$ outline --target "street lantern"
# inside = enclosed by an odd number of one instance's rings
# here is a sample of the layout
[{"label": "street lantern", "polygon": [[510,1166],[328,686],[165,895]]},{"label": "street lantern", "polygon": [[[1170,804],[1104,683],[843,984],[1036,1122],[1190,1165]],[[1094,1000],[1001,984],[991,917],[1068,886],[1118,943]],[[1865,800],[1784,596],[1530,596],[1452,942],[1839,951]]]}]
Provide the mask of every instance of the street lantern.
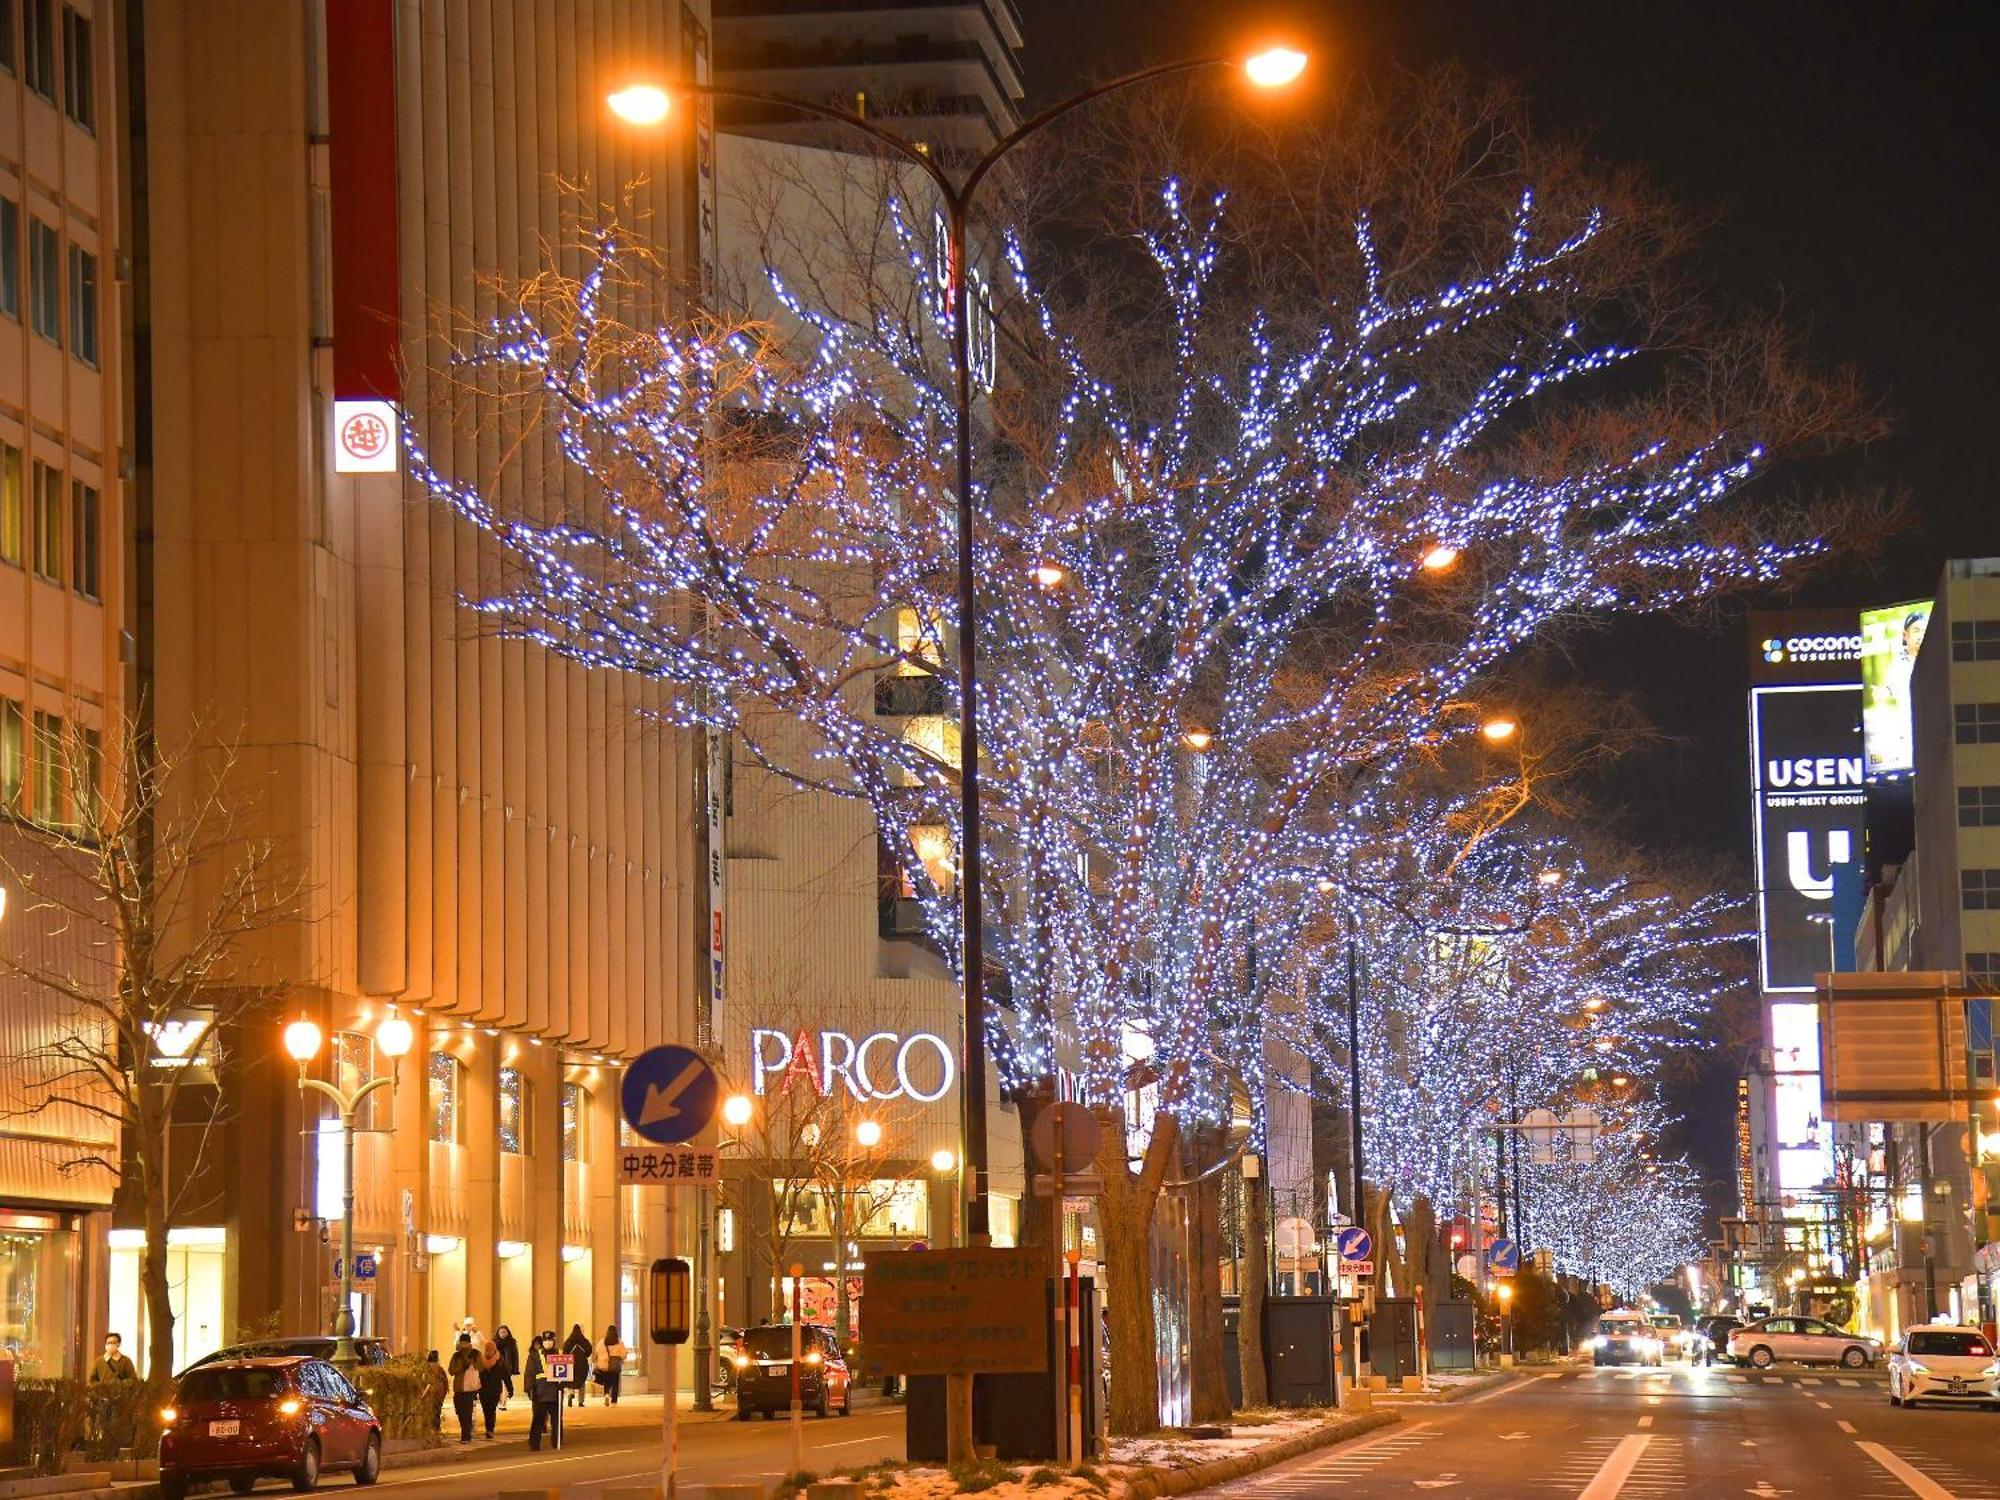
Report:
[{"label": "street lantern", "polygon": [[1491,744],[1501,744],[1510,740],[1518,733],[1519,725],[1515,719],[1504,715],[1500,715],[1485,720],[1480,727],[1480,733]]},{"label": "street lantern", "polygon": [[607,104],[614,114],[628,123],[644,127],[654,126],[664,122],[671,110],[671,98],[664,88],[652,84],[636,83],[609,94]]},{"label": "street lantern", "polygon": [[949,1148],[941,1148],[934,1152],[931,1158],[931,1165],[934,1171],[940,1174],[948,1174],[956,1168],[956,1156]]},{"label": "street lantern", "polygon": [[690,1263],[684,1258],[668,1257],[655,1260],[651,1267],[649,1279],[649,1308],[652,1340],[656,1343],[677,1345],[686,1342],[689,1336],[692,1299],[692,1277]]},{"label": "street lantern", "polygon": [[722,1116],[725,1122],[733,1128],[742,1128],[750,1122],[754,1109],[753,1101],[747,1096],[740,1094],[735,1094],[728,1097],[722,1105]]},{"label": "street lantern", "polygon": [[320,1027],[310,1019],[302,1017],[288,1024],[283,1033],[283,1040],[286,1052],[302,1066],[318,1054],[322,1045],[322,1033]]},{"label": "street lantern", "polygon": [[870,1119],[861,1121],[855,1128],[855,1139],[865,1149],[873,1149],[881,1144],[883,1137],[882,1125]]},{"label": "street lantern", "polygon": [[1455,565],[1460,555],[1458,549],[1447,544],[1439,543],[1426,550],[1419,563],[1423,569],[1434,573],[1447,571]]},{"label": "street lantern", "polygon": [[392,1060],[399,1060],[409,1053],[414,1043],[414,1027],[392,1004],[387,1015],[377,1028],[375,1036],[377,1044],[383,1054]]},{"label": "street lantern", "polygon": [[1244,71],[1251,82],[1259,88],[1274,89],[1289,85],[1302,75],[1308,63],[1308,55],[1295,49],[1283,46],[1273,46],[1249,57],[1244,64]]}]

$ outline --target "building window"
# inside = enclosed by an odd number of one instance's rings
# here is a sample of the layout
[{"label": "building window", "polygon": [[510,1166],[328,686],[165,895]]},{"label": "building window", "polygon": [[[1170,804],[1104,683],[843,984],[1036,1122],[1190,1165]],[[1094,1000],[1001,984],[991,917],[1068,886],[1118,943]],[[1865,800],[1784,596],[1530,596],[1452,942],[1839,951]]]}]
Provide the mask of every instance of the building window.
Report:
[{"label": "building window", "polygon": [[0,0],[0,69],[11,74],[16,70],[16,41],[14,8],[11,0]]},{"label": "building window", "polygon": [[[0,198],[0,313],[17,320],[20,315],[20,207],[10,199]],[[0,0],[0,7],[4,7],[4,0]]]},{"label": "building window", "polygon": [[2000,952],[1968,952],[1965,956],[1964,974],[1968,981],[1990,987],[2000,985]]},{"label": "building window", "polygon": [[96,488],[77,480],[71,485],[72,507],[71,527],[72,549],[72,583],[77,593],[92,599],[100,598],[101,574],[101,495]]},{"label": "building window", "polygon": [[1952,659],[1956,662],[2000,660],[2000,620],[1954,621],[1951,628]]},{"label": "building window", "polygon": [[61,335],[60,241],[56,230],[30,214],[28,226],[29,270],[32,327],[34,332],[60,345]]},{"label": "building window", "polygon": [[19,813],[21,806],[21,797],[25,781],[24,720],[22,705],[11,699],[0,699],[0,806],[10,813]]},{"label": "building window", "polygon": [[22,489],[23,477],[23,456],[20,448],[0,440],[0,560],[19,566],[22,558],[24,506]]},{"label": "building window", "polygon": [[461,1083],[463,1065],[449,1052],[439,1050],[430,1052],[428,1059],[427,1100],[430,1120],[429,1139],[436,1143],[454,1145],[462,1143]]},{"label": "building window", "polygon": [[2000,786],[1962,786],[1957,789],[1958,823],[1962,827],[2000,826]]},{"label": "building window", "polygon": [[2000,702],[1993,703],[1959,704],[1954,706],[1954,737],[1957,744],[2000,743]]},{"label": "building window", "polygon": [[2000,868],[1972,868],[1961,871],[1961,887],[1962,907],[1967,910],[2000,910]]},{"label": "building window", "polygon": [[95,835],[101,827],[102,809],[102,745],[100,733],[96,729],[83,728],[78,731],[74,766],[77,822],[86,833]]},{"label": "building window", "polygon": [[533,1084],[516,1069],[505,1066],[499,1070],[499,1125],[501,1149],[506,1154],[526,1155],[531,1153]]},{"label": "building window", "polygon": [[99,363],[99,342],[97,279],[97,257],[72,243],[69,250],[69,271],[70,351],[78,358],[94,368]]},{"label": "building window", "polygon": [[21,0],[24,79],[28,87],[53,102],[56,79],[53,0]]},{"label": "building window", "polygon": [[588,1160],[588,1115],[591,1095],[588,1090],[577,1084],[567,1082],[562,1088],[562,1159],[566,1162]]},{"label": "building window", "polygon": [[66,763],[63,722],[61,717],[36,710],[33,717],[32,758],[31,774],[34,821],[49,826],[61,826],[66,812]]},{"label": "building window", "polygon": [[65,5],[62,15],[64,83],[64,108],[70,119],[87,130],[94,127],[94,85],[92,31],[92,21]]},{"label": "building window", "polygon": [[62,476],[58,470],[37,460],[33,466],[33,551],[35,572],[42,577],[58,583],[63,582],[63,515]]},{"label": "building window", "polygon": [[[376,1043],[370,1035],[357,1032],[340,1032],[335,1035],[332,1055],[335,1085],[351,1097],[355,1091],[379,1077]],[[383,1130],[389,1128],[386,1109],[386,1090],[376,1089],[358,1108],[355,1115],[355,1128],[361,1130]]]}]

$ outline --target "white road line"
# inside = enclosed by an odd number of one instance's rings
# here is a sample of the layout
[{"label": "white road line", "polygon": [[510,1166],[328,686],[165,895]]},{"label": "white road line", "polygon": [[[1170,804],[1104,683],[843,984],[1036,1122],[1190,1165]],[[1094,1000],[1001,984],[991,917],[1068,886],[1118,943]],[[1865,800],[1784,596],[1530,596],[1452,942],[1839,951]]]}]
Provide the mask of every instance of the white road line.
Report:
[{"label": "white road line", "polygon": [[1837,1377],[1835,1383],[1844,1387],[1858,1387],[1860,1383],[1857,1379],[1849,1378],[1841,1378]]},{"label": "white road line", "polygon": [[[508,1471],[525,1467],[535,1467],[574,1459],[577,1455],[572,1453],[542,1458],[517,1459],[506,1463],[463,1468],[451,1463],[437,1463],[421,1466],[410,1466],[412,1472],[400,1476],[392,1474],[379,1480],[381,1486],[427,1482],[442,1479],[467,1477],[478,1474]],[[608,1450],[592,1450],[592,1456],[615,1456],[644,1450],[638,1448],[620,1448]]]},{"label": "white road line", "polygon": [[1849,1435],[1854,1435],[1857,1431],[1853,1424],[1843,1419],[1837,1419],[1837,1426],[1845,1433]]},{"label": "white road line", "polygon": [[1832,1409],[1831,1403],[1821,1400],[1816,1400],[1815,1405],[1822,1409]]},{"label": "white road line", "polygon": [[1546,1373],[1533,1376],[1504,1385],[1495,1390],[1471,1397],[1459,1404],[1467,1405],[1482,1403],[1516,1392],[1540,1381],[1555,1379],[1555,1375]]},{"label": "white road line", "polygon": [[1857,1440],[1857,1447],[1886,1471],[1905,1485],[1911,1493],[1921,1500],[1957,1500],[1953,1493],[1880,1444]]},{"label": "white road line", "polygon": [[1635,1434],[1621,1440],[1589,1483],[1577,1496],[1577,1500],[1615,1500],[1644,1453],[1651,1439],[1649,1435]]},{"label": "white road line", "polygon": [[1641,1428],[1649,1428],[1653,1422],[1653,1415],[1641,1415],[1637,1420],[1637,1425]]},{"label": "white road line", "polygon": [[1806,1386],[1818,1386],[1824,1383],[1822,1379],[1817,1377],[1800,1377],[1800,1384]]}]

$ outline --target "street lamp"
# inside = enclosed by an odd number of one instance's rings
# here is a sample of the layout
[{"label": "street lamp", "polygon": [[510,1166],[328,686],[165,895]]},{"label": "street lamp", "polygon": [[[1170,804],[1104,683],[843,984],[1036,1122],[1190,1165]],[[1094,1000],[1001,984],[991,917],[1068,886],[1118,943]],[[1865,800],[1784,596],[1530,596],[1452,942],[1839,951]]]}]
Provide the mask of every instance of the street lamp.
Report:
[{"label": "street lamp", "polygon": [[754,1103],[748,1096],[737,1094],[727,1098],[722,1107],[722,1115],[725,1122],[733,1128],[740,1129],[747,1125],[753,1116]]},{"label": "street lamp", "polygon": [[1503,744],[1510,740],[1518,733],[1519,725],[1516,719],[1503,715],[1485,719],[1480,726],[1480,733],[1490,744]]},{"label": "street lamp", "polygon": [[[989,1241],[984,937],[975,678],[977,620],[971,417],[970,298],[966,248],[968,216],[979,187],[995,166],[1019,144],[1085,104],[1137,84],[1210,67],[1240,69],[1253,86],[1270,92],[1296,82],[1309,62],[1305,52],[1273,45],[1243,60],[1210,56],[1157,65],[1115,78],[1045,108],[1005,134],[955,181],[933,155],[869,119],[836,106],[766,92],[706,84],[674,84],[678,94],[787,109],[859,131],[930,178],[947,210],[948,260],[946,283],[952,299],[951,339],[956,421],[956,589],[958,610],[959,774],[962,855],[960,872],[964,1055],[960,1099],[965,1191],[969,1197],[968,1240],[979,1245]],[[659,126],[671,111],[671,93],[659,84],[633,81],[606,98],[615,116],[644,129]]]},{"label": "street lamp", "polygon": [[879,1122],[872,1119],[865,1119],[855,1126],[855,1136],[857,1143],[865,1149],[872,1150],[880,1145],[883,1138],[883,1130]]},{"label": "street lamp", "polygon": [[1455,565],[1460,555],[1458,549],[1447,544],[1439,543],[1427,550],[1420,560],[1420,565],[1424,570],[1436,573],[1447,571]]},{"label": "street lamp", "polygon": [[[333,1101],[339,1113],[343,1142],[343,1203],[340,1258],[341,1272],[340,1299],[333,1330],[336,1340],[332,1363],[351,1376],[360,1361],[354,1344],[355,1324],[352,1304],[354,1287],[354,1150],[355,1122],[359,1106],[379,1088],[394,1086],[394,1074],[366,1080],[350,1093],[333,1084],[307,1076],[307,1064],[320,1053],[324,1039],[320,1026],[309,1018],[302,1017],[288,1024],[283,1032],[284,1049],[298,1063],[300,1092],[317,1091]],[[414,1044],[414,1028],[393,1006],[375,1031],[375,1042],[385,1056],[398,1063]]]}]

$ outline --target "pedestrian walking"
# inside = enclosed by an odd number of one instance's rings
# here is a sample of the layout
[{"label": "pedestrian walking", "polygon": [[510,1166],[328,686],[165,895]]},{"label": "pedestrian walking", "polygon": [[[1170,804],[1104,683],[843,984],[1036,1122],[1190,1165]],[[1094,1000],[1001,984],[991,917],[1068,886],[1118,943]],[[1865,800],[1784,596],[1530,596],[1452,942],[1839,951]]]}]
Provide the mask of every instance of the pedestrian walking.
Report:
[{"label": "pedestrian walking", "polygon": [[88,1419],[93,1433],[102,1441],[121,1447],[130,1444],[137,1432],[132,1400],[139,1379],[135,1364],[122,1350],[122,1335],[110,1331],[105,1337],[100,1357],[94,1362],[88,1377]]},{"label": "pedestrian walking", "polygon": [[521,1360],[518,1342],[508,1325],[502,1323],[496,1330],[494,1340],[502,1359],[503,1393],[501,1409],[505,1409],[515,1394],[515,1381],[521,1372]]},{"label": "pedestrian walking", "polygon": [[562,1352],[570,1356],[572,1365],[570,1398],[577,1407],[585,1406],[586,1380],[593,1363],[594,1346],[579,1324],[574,1322],[570,1333],[562,1347]]},{"label": "pedestrian walking", "polygon": [[451,1391],[451,1378],[440,1360],[437,1349],[431,1349],[428,1353],[424,1373],[424,1398],[430,1403],[432,1431],[441,1434],[442,1408]]},{"label": "pedestrian walking", "polygon": [[489,1339],[479,1352],[480,1366],[479,1403],[483,1418],[484,1434],[489,1440],[495,1437],[495,1420],[502,1396],[504,1380],[504,1362],[496,1343]]},{"label": "pedestrian walking", "polygon": [[523,1374],[523,1382],[530,1400],[532,1413],[527,1445],[531,1451],[539,1451],[544,1433],[548,1432],[553,1442],[558,1439],[561,1404],[566,1394],[565,1385],[549,1377],[548,1364],[557,1352],[554,1330],[546,1330],[536,1338],[529,1352]]},{"label": "pedestrian walking", "polygon": [[608,1403],[614,1405],[618,1402],[622,1377],[622,1367],[629,1352],[619,1337],[618,1328],[608,1327],[593,1359],[593,1369],[596,1380],[605,1393]]},{"label": "pedestrian walking", "polygon": [[473,1439],[473,1416],[478,1405],[481,1386],[481,1359],[470,1332],[460,1332],[448,1370],[454,1408],[459,1422],[462,1444],[470,1444]]}]

